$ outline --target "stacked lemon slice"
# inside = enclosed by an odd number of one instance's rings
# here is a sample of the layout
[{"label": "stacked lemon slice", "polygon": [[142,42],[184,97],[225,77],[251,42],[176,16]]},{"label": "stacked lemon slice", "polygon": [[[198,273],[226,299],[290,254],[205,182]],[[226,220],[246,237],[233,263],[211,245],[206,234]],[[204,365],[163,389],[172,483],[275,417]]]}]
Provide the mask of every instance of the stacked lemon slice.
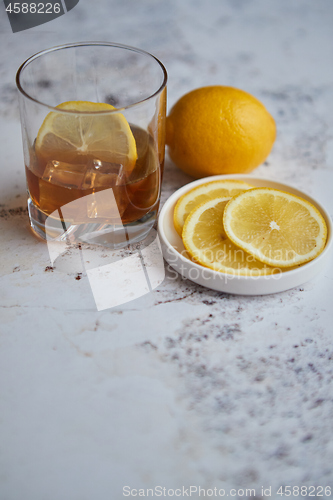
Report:
[{"label": "stacked lemon slice", "polygon": [[324,219],[316,207],[306,200],[292,194],[275,189],[265,188],[256,188],[244,182],[228,180],[224,181],[213,181],[199,186],[184,194],[176,205],[174,213],[174,224],[177,231],[181,236],[188,255],[192,260],[204,266],[220,272],[254,276],[266,275],[292,269],[317,257],[325,247],[327,236],[327,227]]}]

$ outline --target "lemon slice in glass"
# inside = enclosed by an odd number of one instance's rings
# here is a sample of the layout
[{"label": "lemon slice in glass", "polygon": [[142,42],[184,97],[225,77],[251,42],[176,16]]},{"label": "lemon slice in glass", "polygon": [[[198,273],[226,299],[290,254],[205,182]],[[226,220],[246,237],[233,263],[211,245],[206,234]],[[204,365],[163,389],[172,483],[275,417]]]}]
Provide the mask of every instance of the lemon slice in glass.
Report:
[{"label": "lemon slice in glass", "polygon": [[119,112],[114,112],[115,108],[109,104],[84,101],[70,101],[59,104],[56,108],[59,112],[53,111],[48,114],[38,132],[35,147],[37,157],[44,162],[55,160],[78,164],[83,163],[89,159],[96,159],[106,162],[121,164],[128,175],[133,169],[137,159],[137,151],[135,139],[126,118]]}]

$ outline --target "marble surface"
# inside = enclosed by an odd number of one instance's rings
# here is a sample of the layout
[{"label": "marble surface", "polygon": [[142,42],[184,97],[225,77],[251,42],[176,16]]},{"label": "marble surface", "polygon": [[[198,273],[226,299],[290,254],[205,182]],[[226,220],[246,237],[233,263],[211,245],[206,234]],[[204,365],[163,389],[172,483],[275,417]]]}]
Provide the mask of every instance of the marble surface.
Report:
[{"label": "marble surface", "polygon": [[[0,34],[1,165],[0,170],[1,325],[0,348],[1,393],[0,500],[102,500],[123,498],[123,487],[142,488],[164,487],[168,489],[195,486],[203,488],[222,488],[236,498],[243,498],[241,491],[233,495],[231,488],[254,488],[258,499],[266,498],[261,489],[272,487],[271,498],[281,498],[276,492],[280,485],[333,486],[333,384],[332,307],[333,272],[331,266],[314,280],[284,293],[261,297],[233,296],[211,291],[185,280],[166,267],[166,280],[154,291],[123,306],[97,312],[86,275],[51,269],[46,246],[31,235],[27,222],[25,185],[19,118],[14,78],[17,67],[27,56],[51,45],[80,40],[107,40],[137,46],[152,52],[164,62],[169,73],[168,96],[169,109],[182,94],[196,87],[223,83],[247,90],[262,100],[277,121],[278,135],[272,154],[253,174],[290,183],[322,201],[333,215],[333,152],[333,6],[331,0],[214,0],[152,1],[81,0],[77,7],[61,18],[25,32],[12,34],[1,1]],[[163,201],[178,188],[191,180],[167,160],[162,197]],[[191,498],[201,498],[193,489]]]}]

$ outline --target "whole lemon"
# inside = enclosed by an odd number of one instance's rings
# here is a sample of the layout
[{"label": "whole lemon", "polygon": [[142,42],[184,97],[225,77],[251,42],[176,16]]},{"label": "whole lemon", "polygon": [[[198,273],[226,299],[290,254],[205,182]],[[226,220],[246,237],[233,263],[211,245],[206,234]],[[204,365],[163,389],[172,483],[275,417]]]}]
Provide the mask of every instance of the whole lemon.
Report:
[{"label": "whole lemon", "polygon": [[271,151],[276,135],[275,121],[262,103],[250,94],[242,90],[226,86],[210,86],[196,89],[181,97],[171,110],[166,120],[166,141],[169,148],[169,154],[174,163],[184,171],[195,177],[203,177],[211,175],[249,172],[262,163]]}]

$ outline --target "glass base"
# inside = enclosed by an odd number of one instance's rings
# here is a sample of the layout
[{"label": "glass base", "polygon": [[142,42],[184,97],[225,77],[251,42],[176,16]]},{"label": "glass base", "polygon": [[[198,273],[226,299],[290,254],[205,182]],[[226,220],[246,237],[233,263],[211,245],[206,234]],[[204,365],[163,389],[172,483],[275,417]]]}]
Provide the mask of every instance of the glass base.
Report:
[{"label": "glass base", "polygon": [[148,234],[154,225],[157,218],[157,209],[153,210],[137,220],[128,224],[121,225],[117,224],[90,223],[72,224],[62,221],[58,218],[54,218],[46,214],[37,207],[29,196],[28,201],[28,210],[31,228],[36,235],[45,241],[64,241],[70,244],[81,243],[79,242],[99,245],[115,249],[124,247],[128,245],[142,241]]}]

